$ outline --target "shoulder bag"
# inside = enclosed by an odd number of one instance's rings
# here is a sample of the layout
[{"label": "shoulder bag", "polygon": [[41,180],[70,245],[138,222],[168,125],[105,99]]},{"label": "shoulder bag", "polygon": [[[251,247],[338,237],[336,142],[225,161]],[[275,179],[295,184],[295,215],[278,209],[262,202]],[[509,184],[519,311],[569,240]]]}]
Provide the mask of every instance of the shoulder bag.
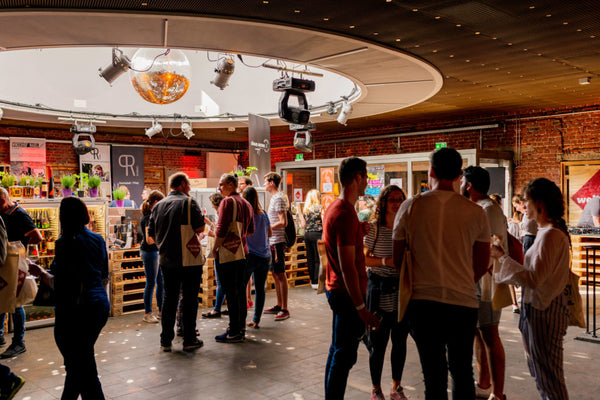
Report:
[{"label": "shoulder bag", "polygon": [[191,224],[191,205],[192,199],[188,197],[187,204],[187,224],[182,224],[180,228],[181,232],[181,241],[182,263],[182,267],[193,266],[199,266],[205,264],[205,258],[202,250],[202,246],[198,235],[193,228]]},{"label": "shoulder bag", "polygon": [[228,230],[220,248],[218,250],[219,263],[221,264],[245,259],[244,251],[241,239],[241,222],[237,222],[237,211],[238,205],[236,199],[231,199],[233,203],[233,212],[232,219],[229,225]]},{"label": "shoulder bag", "polygon": [[413,277],[412,262],[410,230],[410,218],[412,209],[420,194],[417,194],[413,199],[407,211],[407,225],[402,262],[400,269],[399,285],[398,304],[398,322],[402,321],[404,317],[410,300],[412,296],[412,289]]},{"label": "shoulder bag", "polygon": [[581,296],[579,290],[579,276],[571,271],[569,271],[569,279],[564,291],[569,312],[569,325],[584,328],[586,328]]}]

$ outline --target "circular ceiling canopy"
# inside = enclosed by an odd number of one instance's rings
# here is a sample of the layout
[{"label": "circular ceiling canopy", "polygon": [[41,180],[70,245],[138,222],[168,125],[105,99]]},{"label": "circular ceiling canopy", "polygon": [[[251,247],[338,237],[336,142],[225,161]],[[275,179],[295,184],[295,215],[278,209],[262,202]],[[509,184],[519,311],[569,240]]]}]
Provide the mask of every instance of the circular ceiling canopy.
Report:
[{"label": "circular ceiling canopy", "polygon": [[[306,94],[311,110],[311,121],[317,124],[336,121],[337,115],[327,113],[327,103],[333,101],[340,105],[343,97],[351,96],[353,112],[349,119],[386,113],[418,104],[432,97],[441,89],[443,82],[441,74],[434,66],[411,54],[370,42],[336,34],[290,26],[236,19],[126,12],[114,13],[79,10],[75,11],[36,11],[0,13],[0,22],[4,32],[0,49],[0,106],[5,109],[5,119],[57,123],[57,116],[85,119],[85,113],[101,113],[97,116],[111,126],[147,128],[153,119],[173,119],[176,124],[188,118],[195,128],[210,128],[246,126],[248,113],[271,117],[271,125],[285,125],[277,116],[279,93],[272,91],[272,81],[281,76],[281,71],[260,67],[269,59],[268,64],[279,64],[295,70],[307,68],[312,72],[322,73],[324,78],[303,76],[316,82],[316,91]],[[112,47],[117,47],[130,58],[139,48],[147,48],[159,54],[167,49],[183,50],[191,68],[188,91],[177,101],[160,105],[145,101],[133,89],[127,74],[116,79],[111,87],[97,72],[112,61]],[[223,91],[214,85],[216,61],[225,54],[234,54],[235,70]]]}]

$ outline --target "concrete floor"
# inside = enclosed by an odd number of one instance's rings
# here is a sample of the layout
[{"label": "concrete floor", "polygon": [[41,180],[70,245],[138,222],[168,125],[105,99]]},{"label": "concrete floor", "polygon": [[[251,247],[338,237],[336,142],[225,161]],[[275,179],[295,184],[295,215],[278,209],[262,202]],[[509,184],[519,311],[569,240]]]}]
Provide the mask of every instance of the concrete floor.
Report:
[{"label": "concrete floor", "polygon": [[[174,350],[171,354],[159,351],[159,326],[141,323],[142,314],[138,313],[110,318],[96,345],[98,366],[104,391],[108,399],[128,400],[181,399],[223,399],[230,398],[310,400],[323,398],[323,377],[330,336],[331,314],[324,295],[317,295],[308,287],[290,289],[291,319],[275,323],[273,316],[265,315],[260,329],[248,331],[248,340],[242,344],[223,344],[214,342],[214,335],[224,332],[228,319],[197,321],[205,346],[193,353],[181,352],[181,339],[174,341]],[[13,359],[3,360],[14,372],[23,376],[28,381],[15,399],[27,400],[60,399],[64,375],[62,360],[54,342],[52,328],[40,328],[26,332],[27,352]],[[570,327],[565,342],[565,372],[571,400],[595,399],[600,388],[599,370],[600,345],[573,339],[584,334],[584,329]],[[529,400],[539,398],[534,383],[527,370],[517,324],[518,317],[507,308],[503,314],[500,329],[507,355],[506,378],[506,393],[509,400]],[[367,351],[361,344],[357,363],[350,373],[346,395],[346,399],[368,399],[370,395],[370,382]],[[417,352],[413,341],[409,338],[408,353],[403,380],[405,391],[411,399],[423,399],[424,386]],[[384,393],[389,393],[390,371],[389,360],[384,367]],[[267,293],[267,306],[274,304],[274,292]]]}]

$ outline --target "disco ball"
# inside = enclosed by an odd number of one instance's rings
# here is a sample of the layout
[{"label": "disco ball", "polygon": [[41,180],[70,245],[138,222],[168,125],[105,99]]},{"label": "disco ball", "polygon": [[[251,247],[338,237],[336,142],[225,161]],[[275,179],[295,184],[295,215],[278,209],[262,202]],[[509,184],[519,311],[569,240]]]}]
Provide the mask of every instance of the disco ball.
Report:
[{"label": "disco ball", "polygon": [[191,75],[191,66],[185,54],[180,50],[168,50],[168,54],[164,55],[159,54],[167,52],[167,50],[155,49],[138,49],[132,59],[132,68],[129,72],[132,85],[139,95],[145,100],[151,103],[158,104],[169,104],[175,102],[185,95],[189,87]]}]

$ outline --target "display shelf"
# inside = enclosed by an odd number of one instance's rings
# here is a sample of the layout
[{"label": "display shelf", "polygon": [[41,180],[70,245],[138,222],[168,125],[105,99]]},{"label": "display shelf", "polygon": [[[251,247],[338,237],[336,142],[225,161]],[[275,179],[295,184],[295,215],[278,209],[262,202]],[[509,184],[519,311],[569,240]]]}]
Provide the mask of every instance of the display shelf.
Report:
[{"label": "display shelf", "polygon": [[[572,249],[571,270],[580,276],[582,284],[587,281],[590,283],[596,284],[600,283],[600,235],[579,235],[571,234]],[[597,247],[595,261],[593,257],[593,252],[590,248],[586,256],[586,246],[592,246]],[[587,264],[589,271],[585,269]]]},{"label": "display shelf", "polygon": [[[115,316],[144,310],[143,295],[146,281],[144,265],[139,255],[139,249],[135,248],[133,249],[114,249],[109,252],[110,263],[111,289],[111,314]],[[158,308],[154,305],[154,309]]]}]

